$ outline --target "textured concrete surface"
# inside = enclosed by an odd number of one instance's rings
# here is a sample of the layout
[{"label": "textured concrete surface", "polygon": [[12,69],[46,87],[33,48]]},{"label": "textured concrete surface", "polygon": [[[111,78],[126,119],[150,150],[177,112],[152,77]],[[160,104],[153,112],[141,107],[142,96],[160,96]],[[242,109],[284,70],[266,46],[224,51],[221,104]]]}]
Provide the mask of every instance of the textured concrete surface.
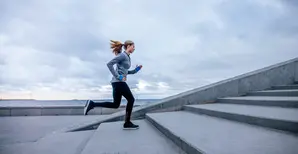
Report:
[{"label": "textured concrete surface", "polygon": [[224,104],[206,104],[202,105],[188,105],[191,107],[197,108],[210,110],[222,112],[226,112],[233,113],[239,115],[247,115],[257,117],[261,117],[271,119],[276,119],[280,120],[297,122],[298,124],[298,109],[293,108],[289,108],[269,107],[258,106],[244,105]]},{"label": "textured concrete surface", "polygon": [[219,99],[220,100],[253,100],[253,101],[257,100],[272,101],[284,101],[297,102],[298,104],[298,97],[287,97],[271,96],[246,96],[242,97],[227,97]]},{"label": "textured concrete surface", "polygon": [[181,140],[187,142],[187,144],[205,153],[220,154],[263,154],[267,153],[274,154],[297,154],[298,148],[298,140],[297,136],[287,134],[255,126],[240,123],[222,119],[180,111],[180,112],[157,113],[151,114],[147,114],[149,117],[164,127]]},{"label": "textured concrete surface", "polygon": [[223,118],[227,119],[241,122],[261,126],[286,131],[298,133],[298,108],[289,108],[271,107],[267,107],[247,105],[220,104],[210,104],[208,105],[201,105],[185,106],[184,109],[195,113],[204,114],[211,116]]},{"label": "textured concrete surface", "polygon": [[244,94],[248,92],[253,91],[267,89],[273,86],[278,85],[286,85],[290,84],[294,82],[295,71],[295,67],[297,64],[298,58],[292,60],[281,63],[274,65],[261,69],[239,76],[239,85],[238,89],[240,94]]},{"label": "textured concrete surface", "polygon": [[295,64],[295,71],[294,69],[295,77],[295,81],[298,81],[298,61],[296,61]]},{"label": "textured concrete surface", "polygon": [[106,116],[104,115],[100,115],[102,116],[43,116],[21,117],[0,117],[0,125],[1,123],[0,132],[0,145],[3,145],[21,143],[34,142],[43,137],[55,131],[73,124],[86,122],[87,121],[91,121],[95,119],[102,119]]},{"label": "textured concrete surface", "polygon": [[239,104],[252,105],[273,106],[286,107],[291,107],[298,108],[298,97],[283,97],[269,96],[271,97],[265,96],[247,96],[245,97],[230,97],[218,99],[216,102],[219,103]]},{"label": "textured concrete surface", "polygon": [[298,96],[298,90],[296,89],[292,89],[290,90],[270,90],[260,91],[256,91],[248,93],[249,96]]},{"label": "textured concrete surface", "polygon": [[[12,101],[6,100],[8,101],[1,101],[0,99],[0,116],[44,116],[65,115],[83,115],[84,105],[85,102],[73,102],[73,104],[70,103],[72,102],[65,102],[53,101],[55,102],[47,101],[32,101],[28,100],[22,101]],[[126,104],[122,104],[118,109],[102,108],[96,108],[92,110],[87,114],[89,115],[105,115],[114,113],[120,111],[125,110],[126,106]],[[140,106],[140,102],[136,102],[135,107]]]},{"label": "textured concrete surface", "polygon": [[105,123],[100,125],[82,152],[82,154],[173,154],[184,153],[176,145],[166,138],[152,126],[146,121],[142,120],[135,121],[135,123],[140,125],[140,128],[137,130],[123,130],[122,128],[123,122],[119,122]]},{"label": "textured concrete surface", "polygon": [[290,89],[298,89],[298,85],[282,85],[278,86],[273,86],[272,88],[273,90],[277,90]]},{"label": "textured concrete surface", "polygon": [[11,112],[11,116],[41,116],[41,109],[31,108],[33,109],[23,108],[13,108],[12,110],[11,108],[10,114]]},{"label": "textured concrete surface", "polygon": [[[62,106],[56,107],[29,107],[31,106],[23,107],[14,107],[10,106],[4,107],[3,104],[0,108],[0,116],[46,116],[65,115],[83,115],[83,112],[84,108],[82,107]],[[114,109],[104,108],[96,108],[92,110],[87,114],[89,115],[104,115],[111,114],[116,112],[125,110],[125,107],[121,107],[123,108]]]},{"label": "textured concrete surface", "polygon": [[280,90],[271,90],[257,91],[254,92],[297,92],[298,90],[298,89],[281,89],[283,90],[278,89]]},{"label": "textured concrete surface", "polygon": [[47,103],[41,104],[41,102],[35,101],[24,100],[24,101],[9,101],[4,100],[3,102],[1,99],[0,104],[0,108],[17,108],[21,109],[26,108],[30,109],[34,108],[34,109],[51,108],[80,108],[84,107],[84,104],[79,105],[77,104],[72,105],[68,103],[55,104]]},{"label": "textured concrete surface", "polygon": [[0,153],[3,154],[80,154],[83,149],[91,136],[93,135],[94,131],[95,130],[91,131],[88,131],[76,132],[57,134],[51,135],[36,142],[26,143],[22,143],[6,145],[0,145]]},{"label": "textured concrete surface", "polygon": [[83,108],[77,108],[63,109],[57,108],[54,108],[50,109],[42,109],[42,115],[84,115],[82,114],[83,112]]},{"label": "textured concrete surface", "polygon": [[0,107],[0,116],[10,116],[11,112],[10,114],[10,109],[1,109]]}]

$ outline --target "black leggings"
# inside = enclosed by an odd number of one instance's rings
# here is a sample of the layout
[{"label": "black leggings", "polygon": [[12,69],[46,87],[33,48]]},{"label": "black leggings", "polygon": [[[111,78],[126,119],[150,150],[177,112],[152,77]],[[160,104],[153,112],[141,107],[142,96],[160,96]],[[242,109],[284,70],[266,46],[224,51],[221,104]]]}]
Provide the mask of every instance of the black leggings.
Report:
[{"label": "black leggings", "polygon": [[126,113],[127,114],[126,117],[128,121],[130,120],[130,116],[132,111],[135,99],[131,91],[126,82],[114,82],[113,84],[112,82],[113,92],[113,102],[102,102],[98,103],[94,102],[94,107],[98,107],[113,108],[119,108],[119,107],[121,103],[122,96],[124,96],[126,99],[127,100]]}]

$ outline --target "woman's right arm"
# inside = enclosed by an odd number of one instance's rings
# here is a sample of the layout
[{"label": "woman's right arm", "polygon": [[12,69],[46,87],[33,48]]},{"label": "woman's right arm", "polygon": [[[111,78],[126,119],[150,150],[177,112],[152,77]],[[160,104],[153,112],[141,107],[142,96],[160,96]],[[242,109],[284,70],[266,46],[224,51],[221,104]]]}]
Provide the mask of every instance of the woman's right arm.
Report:
[{"label": "woman's right arm", "polygon": [[124,60],[125,58],[123,54],[118,54],[117,56],[112,59],[112,60],[107,63],[107,66],[112,74],[115,78],[119,78],[119,75],[115,70],[113,66],[115,64],[120,62]]}]

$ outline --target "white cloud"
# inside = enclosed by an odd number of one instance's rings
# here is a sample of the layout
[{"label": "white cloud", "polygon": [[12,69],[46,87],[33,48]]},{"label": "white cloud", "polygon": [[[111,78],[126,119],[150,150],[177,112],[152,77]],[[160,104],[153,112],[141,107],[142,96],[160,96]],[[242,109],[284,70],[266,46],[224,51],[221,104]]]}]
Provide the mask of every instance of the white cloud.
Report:
[{"label": "white cloud", "polygon": [[170,88],[168,84],[164,82],[158,82],[158,87],[161,89],[165,90]]},{"label": "white cloud", "polygon": [[143,80],[140,80],[138,84],[136,84],[137,88],[140,90],[145,90],[147,86],[148,87],[153,86],[147,82]]},{"label": "white cloud", "polygon": [[297,56],[298,23],[295,15],[298,5],[292,1],[270,0],[263,1],[253,0],[238,1],[224,0],[215,0],[205,1],[199,0],[173,1],[167,0],[163,1],[151,0],[139,1],[133,0],[87,1],[56,0],[52,1],[48,0],[43,1],[33,0],[14,2],[6,0],[0,2],[0,87],[2,97],[25,97],[29,91],[34,98],[43,99],[101,98],[112,97],[110,82],[111,75],[105,64],[114,56],[109,49],[109,40],[112,39],[124,41],[128,39],[134,40],[136,44],[136,51],[132,56],[132,66],[143,64],[143,69],[139,73],[128,78],[128,83],[134,93],[138,98],[163,97],[194,88],[292,58]]}]

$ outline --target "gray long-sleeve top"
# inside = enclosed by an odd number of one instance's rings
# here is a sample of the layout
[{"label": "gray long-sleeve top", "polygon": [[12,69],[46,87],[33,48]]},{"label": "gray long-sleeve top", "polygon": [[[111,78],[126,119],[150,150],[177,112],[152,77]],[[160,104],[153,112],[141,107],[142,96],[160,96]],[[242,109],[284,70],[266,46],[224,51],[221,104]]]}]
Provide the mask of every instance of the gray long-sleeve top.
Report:
[{"label": "gray long-sleeve top", "polygon": [[[107,64],[108,69],[109,69],[113,76],[111,82],[126,82],[124,81],[119,80],[119,76],[122,75],[127,78],[127,75],[130,74],[134,74],[136,73],[135,69],[133,70],[129,70],[130,66],[131,68],[131,63],[130,58],[128,54],[124,52],[121,52],[110,61]],[[116,66],[116,70],[113,68],[114,64],[118,64]]]}]

